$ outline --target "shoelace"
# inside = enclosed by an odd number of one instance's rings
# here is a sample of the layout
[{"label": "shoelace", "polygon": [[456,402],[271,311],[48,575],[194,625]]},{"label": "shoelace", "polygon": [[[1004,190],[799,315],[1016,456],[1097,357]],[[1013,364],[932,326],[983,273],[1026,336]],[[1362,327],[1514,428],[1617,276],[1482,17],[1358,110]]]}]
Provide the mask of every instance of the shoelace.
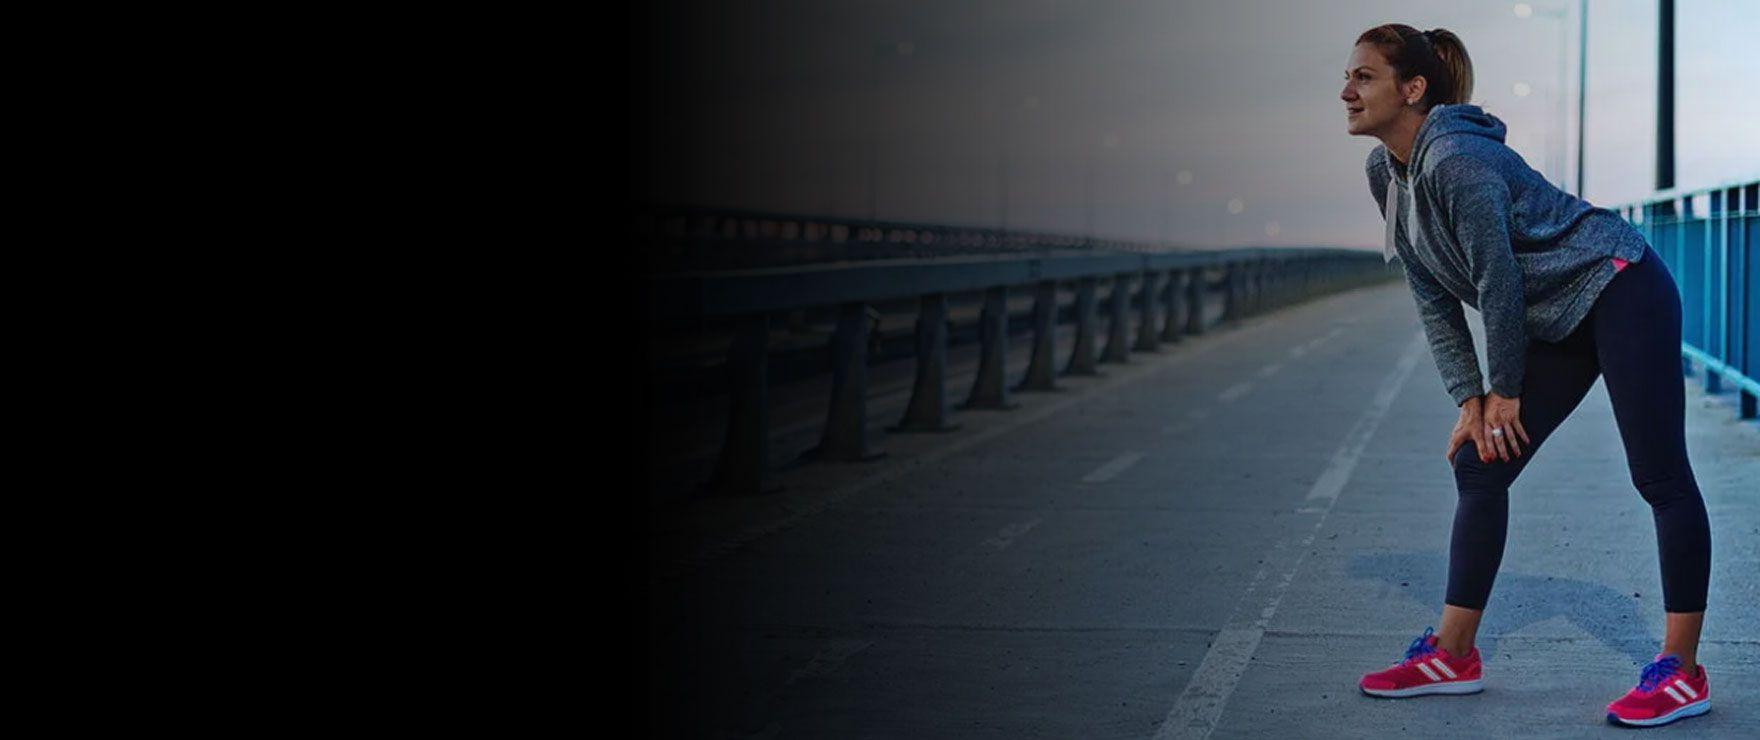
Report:
[{"label": "shoelace", "polygon": [[1651,662],[1642,669],[1638,690],[1647,692],[1652,690],[1665,679],[1674,674],[1679,669],[1680,659],[1673,655],[1669,655],[1659,660]]},{"label": "shoelace", "polygon": [[1424,633],[1415,639],[1407,648],[1405,654],[1404,661],[1409,661],[1418,656],[1427,655],[1436,651],[1436,648],[1428,643],[1428,639],[1433,633],[1433,627],[1427,627]]}]

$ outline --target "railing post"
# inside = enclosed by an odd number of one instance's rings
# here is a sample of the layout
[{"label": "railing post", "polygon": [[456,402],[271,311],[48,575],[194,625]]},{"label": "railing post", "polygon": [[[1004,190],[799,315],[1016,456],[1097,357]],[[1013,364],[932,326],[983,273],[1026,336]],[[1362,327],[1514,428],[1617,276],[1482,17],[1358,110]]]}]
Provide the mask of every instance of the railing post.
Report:
[{"label": "railing post", "polygon": [[1224,281],[1226,290],[1224,297],[1222,320],[1228,322],[1237,321],[1241,316],[1244,306],[1244,282],[1241,278],[1242,274],[1243,262],[1233,261],[1224,265],[1225,274]]},{"label": "railing post", "polygon": [[1159,342],[1158,319],[1159,297],[1159,272],[1145,269],[1141,274],[1139,293],[1141,297],[1141,319],[1139,324],[1137,342],[1133,349],[1139,352],[1153,352],[1158,350]]},{"label": "railing post", "polygon": [[1204,302],[1209,283],[1208,268],[1198,267],[1190,271],[1190,279],[1187,284],[1186,333],[1194,335],[1204,334],[1206,328],[1204,322],[1205,307]]},{"label": "railing post", "polygon": [[948,304],[945,293],[926,294],[920,298],[919,316],[916,323],[916,376],[911,398],[904,417],[898,425],[888,430],[897,432],[944,432],[959,428],[959,424],[948,422],[948,406],[945,390]]},{"label": "railing post", "polygon": [[869,333],[869,306],[861,301],[840,304],[837,324],[832,341],[833,383],[826,424],[820,444],[802,454],[803,459],[818,461],[867,461],[877,459],[886,453],[867,448],[866,407],[868,385],[867,352]]},{"label": "railing post", "polygon": [[[1760,295],[1755,295],[1760,288],[1753,279],[1760,275],[1760,200],[1760,183],[1732,188],[1732,193],[1741,192],[1734,200],[1739,218],[1734,230],[1738,247],[1731,251],[1741,255],[1739,277],[1741,289],[1732,300],[1740,306],[1741,324],[1739,335],[1741,372],[1752,381],[1760,382],[1760,362],[1756,362],[1756,352],[1760,352],[1760,326]],[[1760,397],[1748,390],[1752,385],[1742,388],[1740,398],[1740,414],[1742,419],[1753,419],[1760,414]]]},{"label": "railing post", "polygon": [[1276,258],[1268,258],[1265,263],[1265,298],[1267,310],[1273,310],[1281,307],[1281,287],[1283,272],[1283,260]]},{"label": "railing post", "polygon": [[1161,335],[1163,341],[1172,343],[1180,341],[1186,324],[1185,308],[1187,304],[1184,299],[1185,284],[1190,271],[1182,270],[1172,270],[1167,273],[1168,277],[1163,293],[1166,316]]},{"label": "railing post", "polygon": [[1095,358],[1096,296],[1097,279],[1091,276],[1080,278],[1076,283],[1076,299],[1074,307],[1076,334],[1071,356],[1064,372],[1067,376],[1099,376]]},{"label": "railing post", "polygon": [[1008,334],[1007,286],[987,288],[980,321],[980,338],[981,342],[979,367],[970,395],[961,408],[1003,410],[1015,408],[1018,404],[1011,402],[1005,380]]},{"label": "railing post", "polygon": [[1264,309],[1264,287],[1266,264],[1264,260],[1259,258],[1254,258],[1249,263],[1246,275],[1248,283],[1248,315],[1256,315],[1262,313]]},{"label": "railing post", "polygon": [[1055,335],[1057,311],[1057,283],[1052,280],[1042,280],[1036,284],[1034,308],[1034,342],[1028,369],[1021,383],[1016,387],[1016,391],[1054,391],[1059,390],[1055,383]]},{"label": "railing post", "polygon": [[770,317],[761,313],[746,317],[741,323],[728,352],[726,366],[730,403],[726,433],[712,478],[700,487],[700,492],[711,495],[740,496],[772,493],[782,490],[782,485],[767,485],[766,476],[769,463],[767,381],[767,345]]},{"label": "railing post", "polygon": [[1105,363],[1128,363],[1130,280],[1130,273],[1118,273],[1113,276],[1109,309],[1110,319],[1108,342],[1100,362]]},{"label": "railing post", "polygon": [[[1698,247],[1702,256],[1701,283],[1704,293],[1701,305],[1701,332],[1700,349],[1709,356],[1720,361],[1726,358],[1718,344],[1716,334],[1724,315],[1719,309],[1719,303],[1717,299],[1718,287],[1714,262],[1715,250],[1713,238],[1713,228],[1720,206],[1720,194],[1714,193],[1708,197],[1709,212],[1701,215],[1692,213],[1689,204],[1689,215],[1693,220],[1703,220],[1703,237]],[[1720,393],[1722,389],[1721,376],[1710,363],[1705,363],[1704,385],[1706,393],[1712,395]]]}]

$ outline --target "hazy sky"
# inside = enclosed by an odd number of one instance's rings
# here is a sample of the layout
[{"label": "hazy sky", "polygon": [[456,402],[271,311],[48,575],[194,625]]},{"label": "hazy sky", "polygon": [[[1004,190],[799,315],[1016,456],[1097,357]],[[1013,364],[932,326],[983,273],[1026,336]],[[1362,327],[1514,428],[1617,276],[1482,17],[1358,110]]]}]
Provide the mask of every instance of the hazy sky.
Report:
[{"label": "hazy sky", "polygon": [[[1347,135],[1340,92],[1351,44],[1361,31],[1385,21],[1461,34],[1476,67],[1474,100],[1510,125],[1509,144],[1536,169],[1559,180],[1551,151],[1569,152],[1568,186],[1574,188],[1578,27],[1576,0],[1533,1],[1534,17],[1518,18],[1511,2],[1421,0],[1329,2],[1004,1],[668,0],[649,6],[649,41],[637,67],[653,99],[634,113],[650,135],[648,199],[662,203],[1031,229],[1129,239],[1201,244],[1333,245],[1378,248],[1383,228],[1361,168],[1376,139]],[[1760,176],[1760,56],[1760,3],[1753,0],[1677,0],[1677,186],[1698,186]],[[1654,186],[1656,0],[1590,0],[1586,198],[1609,207],[1643,196]],[[1559,55],[1566,59],[1566,126],[1559,126]]]}]

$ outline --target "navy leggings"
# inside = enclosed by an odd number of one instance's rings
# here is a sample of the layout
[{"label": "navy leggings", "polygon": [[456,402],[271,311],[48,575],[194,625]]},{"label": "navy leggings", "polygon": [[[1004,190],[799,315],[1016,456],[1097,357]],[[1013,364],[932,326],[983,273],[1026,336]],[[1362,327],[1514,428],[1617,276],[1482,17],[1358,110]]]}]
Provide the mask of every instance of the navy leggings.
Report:
[{"label": "navy leggings", "polygon": [[1684,431],[1685,392],[1681,358],[1681,299],[1675,282],[1655,250],[1648,248],[1643,258],[1616,273],[1575,331],[1557,344],[1530,339],[1519,416],[1531,440],[1519,458],[1482,463],[1475,443],[1469,440],[1457,449],[1453,462],[1459,496],[1453,527],[1446,604],[1475,609],[1485,608],[1504,552],[1508,514],[1508,488],[1549,436],[1578,405],[1599,376],[1604,376],[1634,486],[1652,509],[1658,544],[1664,606],[1666,612],[1696,612],[1705,610],[1710,570],[1710,536],[1707,512],[1688,459]]}]

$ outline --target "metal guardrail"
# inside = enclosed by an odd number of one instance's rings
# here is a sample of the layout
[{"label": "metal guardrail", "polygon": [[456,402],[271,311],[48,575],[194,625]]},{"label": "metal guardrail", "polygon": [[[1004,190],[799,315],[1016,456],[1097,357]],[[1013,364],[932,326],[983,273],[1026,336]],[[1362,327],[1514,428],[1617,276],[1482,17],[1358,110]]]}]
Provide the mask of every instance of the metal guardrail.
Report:
[{"label": "metal guardrail", "polygon": [[648,239],[652,272],[671,272],[696,269],[737,269],[849,260],[1037,252],[1059,250],[1142,252],[1195,251],[1186,246],[1101,239],[1077,235],[908,222],[880,221],[744,210],[729,210],[683,207],[653,208],[639,216]]},{"label": "metal guardrail", "polygon": [[[1131,352],[1145,352],[1207,330],[1205,300],[1220,291],[1223,323],[1334,291],[1397,277],[1377,252],[1321,248],[1185,251],[1084,249],[895,260],[885,259],[740,270],[649,275],[650,316],[656,325],[708,317],[729,321],[737,327],[726,361],[730,402],[727,429],[713,477],[703,485],[707,494],[748,495],[780,490],[768,484],[767,344],[773,315],[823,306],[837,306],[837,324],[831,339],[832,387],[821,441],[802,457],[825,461],[869,461],[885,454],[870,447],[866,410],[870,307],[877,302],[917,298],[916,377],[903,419],[889,432],[941,432],[955,430],[945,386],[949,293],[977,292],[983,295],[978,369],[971,392],[959,409],[1010,409],[1010,392],[1057,390],[1058,375],[1097,375],[1097,363],[1124,362]],[[1032,350],[1023,381],[1011,388],[1006,382],[1008,294],[1019,285],[1033,292]],[[1074,292],[1075,342],[1059,373],[1055,356],[1060,289]],[[1099,284],[1110,284],[1104,350],[1098,346]],[[1134,332],[1130,313],[1140,313]]]},{"label": "metal guardrail", "polygon": [[1760,193],[1760,176],[1709,187],[1664,190],[1615,209],[1641,232],[1665,262],[1681,287],[1683,315],[1682,338],[1683,374],[1694,375],[1693,362],[1703,367],[1706,392],[1720,393],[1725,379],[1740,392],[1739,412],[1742,419],[1756,418],[1760,387]]}]

